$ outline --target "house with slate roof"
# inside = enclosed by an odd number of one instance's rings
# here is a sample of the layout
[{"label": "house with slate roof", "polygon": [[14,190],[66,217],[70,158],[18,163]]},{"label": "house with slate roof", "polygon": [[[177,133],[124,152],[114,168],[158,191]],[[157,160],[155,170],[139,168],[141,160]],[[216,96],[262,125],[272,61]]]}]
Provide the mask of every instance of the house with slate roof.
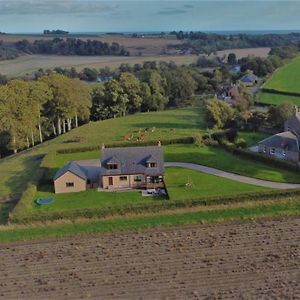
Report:
[{"label": "house with slate roof", "polygon": [[281,133],[276,134],[258,143],[258,152],[281,159],[287,160],[295,162],[299,162],[299,153],[300,147],[299,149],[300,139],[300,114],[297,107],[295,106],[293,116],[285,122],[284,127],[285,131]]},{"label": "house with slate roof", "polygon": [[246,74],[240,78],[240,82],[241,82],[245,85],[249,87],[251,87],[258,83],[258,77],[252,73],[248,73]]},{"label": "house with slate roof", "polygon": [[138,188],[144,189],[153,188],[164,188],[164,165],[163,152],[161,146],[147,146],[145,147],[107,148],[102,148],[102,153],[101,160],[97,160],[87,163],[84,161],[70,162],[62,168],[58,170],[54,177],[54,185],[55,193],[75,192],[84,191],[90,188],[99,188],[115,190],[117,189]]}]

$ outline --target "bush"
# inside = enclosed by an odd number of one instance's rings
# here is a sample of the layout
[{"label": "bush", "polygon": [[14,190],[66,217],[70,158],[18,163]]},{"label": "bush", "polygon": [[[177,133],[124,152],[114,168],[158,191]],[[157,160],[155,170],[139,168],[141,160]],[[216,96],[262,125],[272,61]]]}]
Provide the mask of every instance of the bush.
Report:
[{"label": "bush", "polygon": [[238,138],[235,143],[236,147],[241,149],[245,149],[247,146],[247,142],[242,138]]},{"label": "bush", "polygon": [[248,150],[242,149],[234,149],[234,154],[238,155],[251,159],[275,166],[291,171],[299,171],[299,166],[295,163],[283,160],[280,160],[263,154],[259,153],[252,152]]}]

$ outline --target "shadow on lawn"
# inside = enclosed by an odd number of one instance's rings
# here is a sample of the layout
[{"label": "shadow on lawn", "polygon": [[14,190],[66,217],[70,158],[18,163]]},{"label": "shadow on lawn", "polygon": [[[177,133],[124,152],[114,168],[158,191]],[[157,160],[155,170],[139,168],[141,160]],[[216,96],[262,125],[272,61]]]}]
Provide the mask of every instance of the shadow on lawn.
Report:
[{"label": "shadow on lawn", "polygon": [[14,200],[20,199],[19,198],[22,193],[26,188],[28,183],[33,179],[36,173],[39,168],[39,166],[44,155],[33,155],[26,157],[21,163],[22,171],[18,172],[17,172],[6,181],[6,185],[10,188],[10,190],[14,192],[9,197]]}]

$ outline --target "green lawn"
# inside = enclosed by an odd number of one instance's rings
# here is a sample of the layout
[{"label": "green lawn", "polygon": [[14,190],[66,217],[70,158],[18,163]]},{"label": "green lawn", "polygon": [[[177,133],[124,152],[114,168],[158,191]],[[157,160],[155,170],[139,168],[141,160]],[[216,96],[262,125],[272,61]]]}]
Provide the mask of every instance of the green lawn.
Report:
[{"label": "green lawn", "polygon": [[294,172],[286,170],[260,162],[248,159],[238,156],[236,156],[222,149],[215,147],[201,147],[191,144],[193,145],[171,145],[164,148],[165,161],[170,161],[187,162],[200,164],[243,175],[256,178],[261,179],[279,182],[283,182],[300,183],[300,172]]},{"label": "green lawn", "polygon": [[278,201],[267,204],[246,205],[238,207],[227,207],[210,210],[195,210],[191,212],[187,212],[175,211],[169,214],[128,217],[116,218],[105,220],[94,220],[82,223],[75,223],[38,226],[20,227],[12,228],[4,227],[0,228],[0,242],[6,242],[21,241],[54,237],[56,238],[77,235],[103,233],[130,230],[137,230],[178,225],[195,224],[206,222],[212,222],[234,220],[244,220],[262,217],[291,216],[300,214],[300,203],[299,198],[291,201]]},{"label": "green lawn", "polygon": [[295,92],[300,93],[300,84],[299,86],[300,78],[300,57],[294,58],[291,62],[284,66],[278,69],[273,75],[270,80],[267,81],[264,86],[266,88],[275,89],[281,91],[291,92]]},{"label": "green lawn", "polygon": [[[170,199],[182,200],[191,199],[216,197],[217,196],[225,196],[236,195],[246,193],[265,191],[271,190],[270,189],[247,184],[242,183],[220,177],[182,168],[167,168],[165,180],[167,186]],[[189,187],[186,186],[187,183],[191,183]]]},{"label": "green lawn", "polygon": [[238,134],[238,138],[240,138],[244,139],[249,147],[256,144],[260,141],[270,136],[269,134],[258,132],[239,132]]},{"label": "green lawn", "polygon": [[300,106],[300,97],[293,96],[287,95],[274,94],[272,93],[261,92],[258,96],[258,102],[274,105],[276,105],[280,104],[284,102],[291,102],[296,105],[299,106]]},{"label": "green lawn", "polygon": [[[180,144],[176,145],[163,146],[164,150],[165,161],[170,161],[187,162],[205,165],[211,167],[238,174],[261,179],[280,182],[300,183],[300,172],[295,172],[281,169],[281,168],[239,156],[234,155],[220,148],[214,147],[209,147],[205,146],[201,147],[192,144],[188,145],[184,144]],[[88,151],[80,153],[77,157],[77,153],[71,154],[59,154],[56,159],[57,163],[57,168],[61,167],[71,159],[93,159],[99,158],[99,151]],[[251,145],[267,136],[266,134],[249,133],[247,132],[240,135],[242,137]]]},{"label": "green lawn", "polygon": [[83,192],[73,193],[54,194],[50,192],[38,191],[36,195],[35,199],[42,198],[48,198],[50,197],[55,199],[55,201],[48,205],[40,206],[34,203],[32,209],[33,213],[43,212],[47,212],[62,211],[76,209],[112,207],[121,206],[129,204],[136,204],[148,202],[156,200],[152,197],[143,197],[139,191],[123,192],[99,192],[95,189],[91,189]]},{"label": "green lawn", "polygon": [[[300,93],[300,84],[299,86],[300,78],[300,56],[291,61],[291,62],[275,71],[271,78],[264,84],[264,88],[272,89],[284,92],[291,92]],[[296,105],[300,106],[300,97],[288,95],[283,95],[264,92],[260,92],[258,96],[258,101],[263,103],[275,105],[288,101],[293,103]]]},{"label": "green lawn", "polygon": [[33,174],[37,169],[43,155],[49,151],[63,148],[81,147],[116,142],[123,142],[126,135],[134,134],[135,138],[138,134],[139,129],[143,129],[155,127],[154,132],[149,132],[146,137],[146,140],[156,140],[192,136],[205,129],[205,126],[200,108],[186,108],[184,109],[170,110],[158,112],[141,113],[122,118],[113,119],[97,122],[91,122],[59,137],[43,144],[30,151],[17,154],[16,156],[0,160],[0,198],[9,196],[16,197],[23,191]]}]

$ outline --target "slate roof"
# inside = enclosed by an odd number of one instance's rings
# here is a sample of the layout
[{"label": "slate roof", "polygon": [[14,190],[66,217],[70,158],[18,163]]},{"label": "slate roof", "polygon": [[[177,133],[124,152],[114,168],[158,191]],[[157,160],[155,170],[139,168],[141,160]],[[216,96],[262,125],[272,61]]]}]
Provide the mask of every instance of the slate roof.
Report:
[{"label": "slate roof", "polygon": [[245,75],[239,80],[243,81],[241,82],[252,83],[258,80],[258,77],[256,75],[252,74],[247,74]]},{"label": "slate roof", "polygon": [[53,179],[55,180],[62,176],[64,174],[69,171],[70,172],[85,180],[87,180],[87,173],[85,169],[80,166],[76,163],[72,161],[71,161],[62,168],[57,171]]},{"label": "slate roof", "polygon": [[287,131],[274,135],[259,142],[259,144],[265,145],[269,147],[284,149],[288,151],[299,152],[299,147],[298,138],[292,132]]},{"label": "slate roof", "polygon": [[285,129],[293,132],[298,135],[299,138],[300,136],[300,114],[297,109],[296,107],[293,114],[287,121],[286,121],[284,125],[285,125]]},{"label": "slate roof", "polygon": [[[152,176],[161,175],[164,173],[164,167],[163,152],[161,147],[157,146],[148,146],[144,147],[137,147],[115,148],[106,148],[102,149],[101,170],[101,175],[118,175],[143,174]],[[120,162],[118,165],[118,169],[111,170],[107,168],[107,163],[111,161],[112,159]],[[157,162],[157,167],[151,168],[147,168],[147,161]]]}]

